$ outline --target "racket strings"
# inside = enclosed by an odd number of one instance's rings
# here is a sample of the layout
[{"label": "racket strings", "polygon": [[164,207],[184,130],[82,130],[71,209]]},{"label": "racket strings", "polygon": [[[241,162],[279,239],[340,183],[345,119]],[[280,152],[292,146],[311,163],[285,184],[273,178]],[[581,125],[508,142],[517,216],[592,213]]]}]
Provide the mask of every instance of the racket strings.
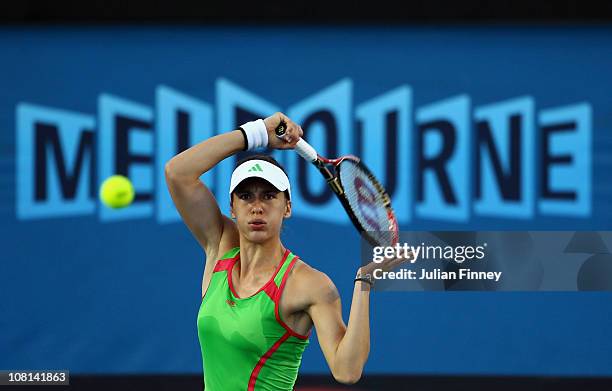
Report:
[{"label": "racket strings", "polygon": [[338,166],[340,182],[344,190],[344,194],[352,213],[365,232],[369,237],[370,241],[374,241],[378,245],[393,245],[397,240],[397,227],[394,215],[390,205],[390,200],[388,195],[381,184],[369,171],[359,164],[350,160],[343,160]]}]

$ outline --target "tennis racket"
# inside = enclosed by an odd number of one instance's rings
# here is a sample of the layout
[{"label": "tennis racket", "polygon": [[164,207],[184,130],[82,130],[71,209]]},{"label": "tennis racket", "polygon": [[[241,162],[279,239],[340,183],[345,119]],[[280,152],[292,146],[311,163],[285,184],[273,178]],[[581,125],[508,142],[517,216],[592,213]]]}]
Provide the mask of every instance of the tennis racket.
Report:
[{"label": "tennis racket", "polygon": [[[323,176],[331,189],[338,198],[353,224],[363,237],[371,244],[375,246],[388,246],[395,245],[399,239],[398,227],[395,215],[391,206],[390,198],[385,189],[358,157],[351,155],[344,156],[334,159],[328,159],[318,154],[315,149],[304,140],[300,139],[295,146],[295,150],[300,156],[314,165]],[[282,138],[286,131],[286,124],[282,121],[275,130],[276,136]]]}]

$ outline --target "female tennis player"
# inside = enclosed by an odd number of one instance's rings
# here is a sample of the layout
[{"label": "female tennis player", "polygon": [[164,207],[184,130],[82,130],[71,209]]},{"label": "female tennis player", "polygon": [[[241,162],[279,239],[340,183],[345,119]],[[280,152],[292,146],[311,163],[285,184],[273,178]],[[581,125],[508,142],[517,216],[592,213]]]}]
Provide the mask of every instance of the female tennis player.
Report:
[{"label": "female tennis player", "polygon": [[[369,292],[373,281],[365,266],[357,271],[348,325],[343,322],[340,297],[334,284],[327,275],[311,267],[283,245],[280,236],[282,222],[292,214],[290,181],[280,165],[271,157],[257,155],[239,163],[232,174],[230,188],[231,219],[222,215],[213,194],[198,178],[225,158],[240,151],[264,147],[276,149],[292,149],[303,134],[301,127],[279,112],[267,118],[247,123],[236,130],[210,138],[182,152],[170,160],[165,167],[167,183],[174,202],[183,220],[205,252],[206,258],[202,282],[202,298],[197,323],[203,361],[205,390],[209,391],[292,390],[312,327],[316,328],[319,343],[334,378],[341,383],[352,384],[359,380],[369,353],[370,341],[369,318]],[[287,124],[287,131],[282,138],[275,137],[275,130],[282,120]],[[395,268],[398,264],[388,260],[381,265],[384,269]]]}]

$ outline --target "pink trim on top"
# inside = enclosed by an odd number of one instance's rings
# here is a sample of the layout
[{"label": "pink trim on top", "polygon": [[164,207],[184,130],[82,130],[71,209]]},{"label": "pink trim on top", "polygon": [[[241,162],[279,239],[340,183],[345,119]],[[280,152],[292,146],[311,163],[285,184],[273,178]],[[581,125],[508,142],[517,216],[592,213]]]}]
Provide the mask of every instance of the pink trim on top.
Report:
[{"label": "pink trim on top", "polygon": [[275,316],[277,321],[282,327],[286,329],[289,334],[300,339],[308,339],[311,333],[310,329],[307,335],[300,334],[291,329],[280,317],[279,309],[280,305],[280,299],[286,282],[289,274],[299,257],[295,256],[287,268],[284,275],[279,289],[277,290],[275,300],[274,298],[275,306]]},{"label": "pink trim on top", "polygon": [[[287,248],[280,262],[270,280],[264,284],[261,288],[251,295],[247,297],[242,298],[238,295],[234,289],[232,280],[232,276],[233,268],[236,262],[233,263],[228,270],[228,275],[227,275],[229,287],[234,296],[238,299],[245,299],[250,298],[254,296],[263,290],[265,290],[268,295],[270,295],[271,291],[268,287],[271,283],[275,285],[274,283],[274,279],[278,273],[281,267],[288,256],[290,252]],[[239,259],[239,253],[236,258]]]},{"label": "pink trim on top", "polygon": [[237,256],[234,257],[229,259],[219,260],[217,262],[214,268],[213,273],[216,272],[229,270],[233,264],[237,259]]},{"label": "pink trim on top", "polygon": [[[231,258],[222,259],[218,259],[215,264],[213,271],[213,273],[221,271],[229,270],[229,269],[233,263],[237,260],[238,254]],[[203,301],[209,288],[212,281],[212,277],[211,277],[206,288],[206,290],[202,296],[202,301]]]},{"label": "pink trim on top", "polygon": [[272,301],[274,301],[278,288],[276,285],[276,283],[271,283],[273,284],[269,284],[263,289],[264,291]]},{"label": "pink trim on top", "polygon": [[280,346],[284,342],[289,338],[289,332],[287,332],[278,340],[275,343],[269,350],[263,354],[254,368],[249,379],[247,391],[255,391],[255,384],[260,371],[267,360]]}]

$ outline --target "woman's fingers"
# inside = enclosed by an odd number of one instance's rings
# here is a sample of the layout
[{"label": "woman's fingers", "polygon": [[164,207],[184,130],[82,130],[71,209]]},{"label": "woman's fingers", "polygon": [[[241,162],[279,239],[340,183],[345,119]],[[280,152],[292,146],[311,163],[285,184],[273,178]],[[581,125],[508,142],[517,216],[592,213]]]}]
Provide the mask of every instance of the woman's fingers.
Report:
[{"label": "woman's fingers", "polygon": [[269,134],[273,134],[272,132],[278,124],[284,123],[285,127],[285,134],[275,138],[279,141],[272,141],[270,145],[272,148],[283,149],[293,149],[303,134],[302,128],[283,113],[277,111],[273,116],[266,119],[265,121],[275,123],[274,128],[270,128],[271,124],[267,124]]},{"label": "woman's fingers", "polygon": [[284,138],[285,141],[293,146],[295,145],[303,133],[300,126],[293,122],[294,121],[289,120],[287,123],[287,130],[285,135]]}]

